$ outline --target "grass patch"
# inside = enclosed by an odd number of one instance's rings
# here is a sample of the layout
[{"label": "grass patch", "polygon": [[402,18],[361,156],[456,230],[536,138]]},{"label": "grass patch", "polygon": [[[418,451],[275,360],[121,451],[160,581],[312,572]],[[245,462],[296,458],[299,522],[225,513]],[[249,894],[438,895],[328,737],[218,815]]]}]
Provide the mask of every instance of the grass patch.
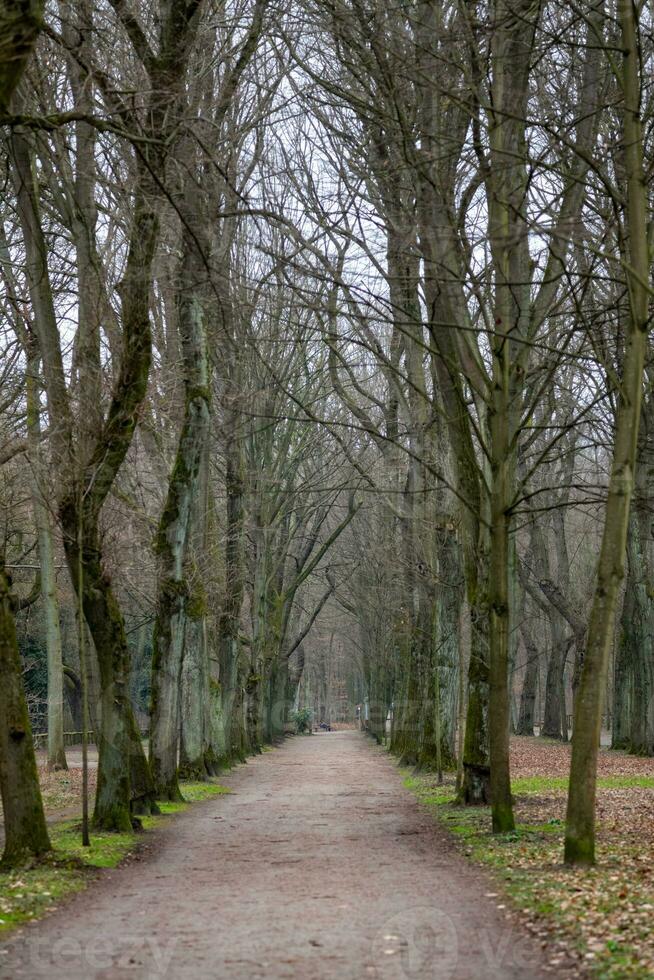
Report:
[{"label": "grass patch", "polygon": [[88,875],[77,869],[50,866],[44,863],[36,868],[7,873],[0,873],[0,933],[41,916],[50,909],[55,908],[58,900],[84,888]]},{"label": "grass patch", "polygon": [[83,848],[81,841],[81,830],[79,821],[66,821],[49,827],[53,854],[37,865],[16,871],[0,873],[0,930],[4,931],[22,923],[39,917],[56,906],[59,900],[84,888],[92,878],[94,870],[115,867],[136,846],[136,834],[91,832],[91,847]]},{"label": "grass patch", "polygon": [[56,859],[62,861],[78,861],[90,868],[113,868],[136,846],[137,838],[134,833],[112,833],[90,830],[90,847],[84,847],[81,842],[81,823],[77,821],[66,821],[53,825],[50,829],[50,837]]},{"label": "grass patch", "polygon": [[186,782],[181,784],[182,793],[186,801],[190,803],[203,801],[219,795],[229,794],[232,791],[227,787],[212,781],[206,781],[202,782]]},{"label": "grass patch", "polygon": [[[568,786],[568,777],[528,776],[530,777],[513,778],[512,783],[512,792],[517,795],[537,795],[555,792],[567,792]],[[597,781],[598,789],[609,789],[654,788],[654,777],[645,775],[630,775],[599,776]]]},{"label": "grass patch", "polygon": [[[53,851],[44,861],[32,867],[9,872],[0,872],[0,933],[40,917],[56,907],[59,901],[85,888],[102,869],[114,868],[137,847],[143,837],[143,833],[110,833],[91,830],[91,847],[82,847],[80,819],[63,821],[49,826],[49,830]],[[231,792],[228,788],[214,781],[181,783],[185,803],[161,803],[162,816],[140,818],[144,829],[148,831],[157,827],[167,816],[187,810],[190,804],[210,799]]]}]

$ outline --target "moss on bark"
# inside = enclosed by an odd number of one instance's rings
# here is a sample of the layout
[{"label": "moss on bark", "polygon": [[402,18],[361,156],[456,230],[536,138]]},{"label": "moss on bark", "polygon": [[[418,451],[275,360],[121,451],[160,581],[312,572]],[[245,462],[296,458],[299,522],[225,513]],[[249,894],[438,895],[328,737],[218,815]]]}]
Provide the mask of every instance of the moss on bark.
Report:
[{"label": "moss on bark", "polygon": [[50,844],[43,810],[29,716],[22,681],[22,673],[8,583],[3,559],[0,555],[0,675],[2,679],[0,686],[0,788],[2,799],[5,829],[5,844],[2,862],[3,866],[15,866],[50,851]]}]

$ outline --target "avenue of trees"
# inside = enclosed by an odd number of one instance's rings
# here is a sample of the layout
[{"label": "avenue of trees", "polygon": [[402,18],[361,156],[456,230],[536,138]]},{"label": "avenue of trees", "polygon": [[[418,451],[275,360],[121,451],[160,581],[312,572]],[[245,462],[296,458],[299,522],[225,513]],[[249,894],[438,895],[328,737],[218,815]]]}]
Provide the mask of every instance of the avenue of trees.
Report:
[{"label": "avenue of trees", "polygon": [[52,0],[0,0],[0,264],[1,358],[0,773],[8,865],[49,850],[30,723],[45,717],[48,766],[66,766],[64,731],[92,732],[100,753],[93,826],[122,831],[163,800],[181,799],[179,779],[211,776],[282,738],[298,706],[355,719],[409,766],[457,773],[457,795],[467,805],[490,803],[495,833],[513,830],[509,733],[573,740],[564,857],[569,864],[593,864],[597,754],[603,735],[631,753],[654,754],[653,393],[651,311],[654,20],[643,0],[329,0]]}]

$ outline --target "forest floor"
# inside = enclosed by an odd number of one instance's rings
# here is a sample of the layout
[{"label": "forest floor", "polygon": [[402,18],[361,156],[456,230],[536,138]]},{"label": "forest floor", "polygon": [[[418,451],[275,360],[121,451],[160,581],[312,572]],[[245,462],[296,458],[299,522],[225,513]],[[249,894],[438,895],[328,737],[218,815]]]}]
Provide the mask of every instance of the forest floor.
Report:
[{"label": "forest floor", "polygon": [[233,980],[322,978],[329,980],[432,978],[455,980],[539,980],[580,975],[551,935],[544,946],[498,898],[492,879],[458,852],[451,835],[414,798],[391,759],[358,732],[342,732],[296,738],[220,778],[231,791],[174,817],[159,818],[159,831],[123,866],[101,872],[90,888],[63,903],[40,922],[32,922],[0,944],[0,977],[87,980],[226,978]]},{"label": "forest floor", "polygon": [[564,941],[592,976],[608,980],[654,977],[654,761],[604,749],[599,755],[597,815],[597,867],[589,871],[567,870],[562,864],[564,824],[571,747],[542,738],[511,738],[512,779],[517,827],[515,834],[492,837],[489,808],[466,809],[453,805],[454,777],[446,777],[445,786],[438,786],[433,776],[407,775],[405,783],[459,839],[464,853],[491,871],[498,882],[498,904],[508,900],[522,912],[525,923],[548,946],[553,935]]},{"label": "forest floor", "polygon": [[[78,810],[81,814],[81,802],[82,780],[81,757],[78,763],[75,757],[75,751],[68,749],[67,754],[69,768],[65,770],[51,771],[38,758],[39,768],[39,779],[44,807],[47,814],[55,815],[60,811]],[[89,771],[88,775],[90,800],[94,798],[97,769],[97,753],[93,752],[93,757],[89,759]]]},{"label": "forest floor", "polygon": [[[66,750],[68,770],[49,771],[46,762],[46,752],[39,750],[37,754],[39,780],[47,824],[53,824],[81,816],[82,808],[81,803],[82,787],[81,750],[76,745]],[[89,750],[89,771],[88,775],[89,795],[92,804],[95,793],[97,770],[97,751],[93,745]],[[2,807],[0,803],[0,852],[4,841],[4,829],[2,821]],[[3,924],[0,918],[0,930]]]}]

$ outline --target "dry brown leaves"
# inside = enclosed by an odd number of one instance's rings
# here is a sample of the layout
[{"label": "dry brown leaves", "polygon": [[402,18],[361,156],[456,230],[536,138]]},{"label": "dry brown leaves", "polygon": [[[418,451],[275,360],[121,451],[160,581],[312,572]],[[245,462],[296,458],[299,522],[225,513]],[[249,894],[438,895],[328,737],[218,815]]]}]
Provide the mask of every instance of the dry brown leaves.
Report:
[{"label": "dry brown leaves", "polygon": [[[570,762],[570,745],[544,739],[514,736],[511,739],[511,772],[513,778],[536,776],[568,777]],[[615,775],[654,776],[654,758],[641,758],[603,748],[599,752],[598,771],[599,776],[608,776]]]},{"label": "dry brown leaves", "polygon": [[[48,818],[58,818],[74,817],[81,811],[82,789],[82,772],[80,767],[72,766],[67,770],[51,771],[44,765],[39,765],[38,770],[40,787],[45,811]],[[96,780],[97,774],[95,769],[89,768],[88,782],[89,786],[89,795],[92,801],[95,793]],[[0,805],[0,817],[3,811]]]},{"label": "dry brown leaves", "polygon": [[[81,809],[82,787],[82,772],[80,768],[70,766],[69,770],[51,771],[44,766],[39,766],[39,778],[44,805],[47,814],[53,814],[60,810],[70,810]],[[92,798],[95,791],[96,773],[95,769],[89,769],[89,792]]]},{"label": "dry brown leaves", "polygon": [[[552,832],[528,834],[511,844],[490,845],[514,893],[531,896],[522,904],[541,913],[532,923],[547,921],[557,935],[563,930],[580,950],[583,961],[595,975],[605,978],[642,978],[654,976],[654,790],[640,786],[620,788],[599,788],[597,802],[597,867],[587,871],[570,870],[561,865],[566,790],[545,790],[534,795],[519,795],[516,801],[517,822],[531,826],[548,825]],[[570,746],[527,738],[514,738],[511,745],[513,778],[538,777],[568,777]],[[654,777],[654,760],[602,749],[598,769],[600,777]]]}]

